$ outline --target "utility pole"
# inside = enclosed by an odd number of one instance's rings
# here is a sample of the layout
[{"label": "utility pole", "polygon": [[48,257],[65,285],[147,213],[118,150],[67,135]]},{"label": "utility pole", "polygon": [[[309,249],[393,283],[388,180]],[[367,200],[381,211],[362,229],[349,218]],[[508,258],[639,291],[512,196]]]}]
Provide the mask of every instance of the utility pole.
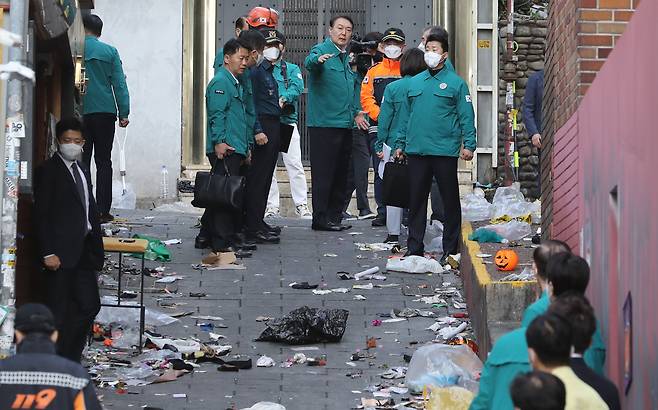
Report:
[{"label": "utility pole", "polygon": [[[12,348],[14,328],[15,304],[15,277],[17,220],[18,202],[18,182],[21,172],[27,172],[20,160],[20,151],[21,141],[25,136],[25,127],[23,97],[23,82],[26,78],[19,71],[11,73],[8,81],[7,92],[5,127],[5,166],[2,187],[0,246],[2,250],[1,260],[0,283],[0,358],[9,355]],[[28,17],[28,2],[24,0],[10,0],[10,14],[9,31],[25,39],[27,33]],[[22,65],[25,61],[26,51],[24,47],[9,47],[9,64]]]},{"label": "utility pole", "polygon": [[519,58],[515,55],[514,44],[514,0],[507,0],[508,22],[507,26],[506,47],[506,62],[504,72],[506,83],[506,113],[505,144],[505,155],[504,168],[505,172],[504,185],[509,187],[517,179],[518,161],[518,149],[516,142],[515,127],[516,129],[516,114],[517,110],[514,107],[515,81],[516,75],[516,63]]}]

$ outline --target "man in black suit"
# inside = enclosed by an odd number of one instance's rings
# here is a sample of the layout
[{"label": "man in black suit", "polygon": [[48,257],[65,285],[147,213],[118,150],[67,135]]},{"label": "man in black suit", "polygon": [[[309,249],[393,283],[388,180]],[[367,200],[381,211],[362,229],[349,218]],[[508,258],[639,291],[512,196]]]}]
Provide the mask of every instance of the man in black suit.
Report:
[{"label": "man in black suit", "polygon": [[621,409],[619,394],[615,385],[608,379],[598,374],[587,365],[582,356],[590,345],[596,328],[596,320],[593,309],[586,297],[581,294],[569,292],[560,296],[551,303],[549,311],[560,315],[570,322],[572,329],[573,350],[570,365],[575,374],[583,381],[594,389],[606,403],[610,410],[617,410]]},{"label": "man in black suit", "polygon": [[40,166],[35,175],[35,199],[36,229],[47,289],[47,304],[54,314],[60,337],[57,343],[58,354],[74,361],[80,361],[86,338],[100,307],[99,291],[95,272],[103,268],[104,255],[99,218],[96,203],[92,193],[90,173],[80,160],[84,143],[81,121],[74,118],[67,118],[56,124],[56,133],[59,146],[58,152]]}]

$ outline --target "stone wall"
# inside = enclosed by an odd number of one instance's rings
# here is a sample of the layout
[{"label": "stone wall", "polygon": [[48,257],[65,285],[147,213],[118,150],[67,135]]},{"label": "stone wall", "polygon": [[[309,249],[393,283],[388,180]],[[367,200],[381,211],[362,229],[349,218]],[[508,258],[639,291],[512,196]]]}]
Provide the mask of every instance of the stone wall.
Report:
[{"label": "stone wall", "polygon": [[506,51],[507,21],[499,21],[500,48],[499,53],[500,68],[499,79],[499,149],[498,176],[504,176],[505,150],[506,107],[505,103],[506,89],[506,79],[512,77],[516,82],[516,90],[514,102],[514,107],[519,110],[517,120],[520,125],[516,133],[519,155],[519,178],[523,194],[530,199],[535,199],[539,197],[539,152],[532,144],[529,136],[523,124],[522,105],[528,78],[534,73],[544,68],[545,49],[548,23],[546,20],[531,20],[522,22],[515,21],[514,41],[518,44],[517,56],[519,61],[515,63],[506,61]]}]

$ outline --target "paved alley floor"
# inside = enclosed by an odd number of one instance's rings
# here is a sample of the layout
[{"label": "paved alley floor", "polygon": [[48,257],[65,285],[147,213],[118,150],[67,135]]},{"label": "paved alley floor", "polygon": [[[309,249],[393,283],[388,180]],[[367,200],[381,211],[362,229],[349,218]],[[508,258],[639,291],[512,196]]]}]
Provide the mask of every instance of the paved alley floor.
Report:
[{"label": "paved alley floor", "polygon": [[[382,242],[386,236],[385,228],[372,228],[369,221],[352,221],[353,229],[339,233],[315,232],[310,229],[310,220],[278,219],[270,222],[284,226],[280,245],[260,245],[252,258],[243,260],[246,270],[194,270],[191,264],[198,264],[206,253],[193,248],[198,215],[147,211],[123,211],[118,215],[129,220],[131,233],[154,236],[162,240],[180,238],[183,243],[170,246],[173,256],[171,263],[146,262],[148,267],[165,266],[167,272],[175,272],[185,278],[166,287],[182,296],[172,300],[181,304],[174,311],[194,311],[196,315],[220,316],[225,327],[212,330],[227,337],[220,342],[232,346],[231,354],[246,354],[253,358],[254,368],[237,372],[219,372],[216,364],[202,363],[198,369],[171,382],[128,388],[127,393],[119,394],[112,386],[98,389],[106,408],[217,409],[247,408],[260,401],[278,402],[289,410],[350,409],[360,405],[362,397],[373,398],[366,388],[386,381],[379,376],[390,368],[407,365],[402,358],[405,353],[411,354],[421,344],[435,338],[435,333],[425,329],[436,321],[432,318],[415,317],[405,321],[374,326],[372,322],[394,309],[415,308],[434,311],[437,318],[457,312],[448,298],[448,307],[434,307],[415,300],[418,296],[405,296],[405,285],[422,293],[451,283],[461,287],[460,279],[452,274],[418,275],[387,273],[385,281],[344,281],[337,277],[338,270],[355,273],[376,265],[384,272],[388,252],[360,251],[354,243]],[[300,306],[349,309],[349,319],[345,334],[339,343],[313,344],[319,350],[303,351],[308,356],[326,355],[327,363],[323,368],[300,365],[284,368],[279,365],[295,355],[294,346],[254,341],[266,326],[255,319],[260,316],[279,317]],[[204,321],[185,316],[172,324],[156,328],[157,332],[173,338],[196,338],[202,342],[210,342],[209,334],[196,324]],[[399,285],[316,296],[311,290],[297,290],[289,287],[290,282],[326,283],[326,288],[352,288],[353,284]],[[377,347],[368,351],[374,358],[351,362],[352,353],[365,350],[367,337],[377,337]],[[160,293],[147,293],[146,306],[170,315],[174,310],[158,306]],[[260,354],[273,358],[277,366],[259,369],[255,365]],[[165,287],[147,276],[146,287]],[[207,297],[189,297],[190,292],[205,292]],[[408,395],[392,395],[397,404]],[[367,300],[355,300],[355,295],[364,295]],[[362,371],[360,378],[347,376]],[[113,294],[108,289],[101,294]]]}]

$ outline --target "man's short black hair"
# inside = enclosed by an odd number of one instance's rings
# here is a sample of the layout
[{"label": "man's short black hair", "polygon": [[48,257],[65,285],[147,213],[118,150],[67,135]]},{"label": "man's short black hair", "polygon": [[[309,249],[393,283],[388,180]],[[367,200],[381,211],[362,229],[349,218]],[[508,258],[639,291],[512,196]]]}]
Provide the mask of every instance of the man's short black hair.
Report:
[{"label": "man's short black hair", "polygon": [[223,48],[223,52],[225,56],[230,56],[235,54],[240,50],[238,49],[243,48],[241,42],[235,39],[230,39],[224,44]]},{"label": "man's short black hair", "polygon": [[572,332],[570,323],[564,317],[551,313],[546,313],[535,318],[526,330],[526,337],[528,347],[533,349],[542,363],[549,367],[557,367],[569,364],[572,342]]},{"label": "man's short black hair", "polygon": [[253,51],[255,50],[260,52],[264,49],[266,42],[264,36],[257,30],[250,30],[241,31],[238,40],[242,46],[249,51]]},{"label": "man's short black hair", "polygon": [[585,296],[576,292],[571,291],[564,293],[551,302],[548,312],[557,314],[567,319],[571,325],[572,331],[572,343],[576,354],[582,354],[590,346],[593,335],[596,329],[596,320],[593,308]]},{"label": "man's short black hair", "polygon": [[428,68],[424,60],[424,54],[419,48],[414,47],[408,49],[403,53],[400,64],[400,71],[402,76],[414,76],[422,72]]},{"label": "man's short black hair", "polygon": [[561,252],[572,253],[571,248],[565,242],[558,240],[548,240],[541,243],[541,245],[536,248],[533,253],[533,259],[537,269],[537,275],[543,279],[546,279],[546,266],[551,256]]},{"label": "man's short black hair", "polygon": [[102,31],[103,23],[100,17],[94,14],[83,14],[83,24],[85,29],[100,38]]},{"label": "man's short black hair", "polygon": [[237,29],[244,30],[244,27],[249,25],[248,24],[245,16],[241,16],[237,18],[235,22],[235,29]]},{"label": "man's short black hair", "polygon": [[426,40],[426,44],[430,42],[435,41],[440,43],[444,52],[449,52],[449,35],[446,30],[442,28],[437,28],[439,29],[431,30]]},{"label": "man's short black hair", "polygon": [[579,293],[584,294],[588,286],[590,275],[590,270],[586,261],[580,257],[571,253],[561,252],[550,257],[547,264],[546,271],[546,276],[553,289],[553,296],[557,297],[563,293],[571,290]]},{"label": "man's short black hair", "polygon": [[55,130],[57,139],[60,139],[63,134],[67,131],[71,130],[78,131],[84,135],[83,130],[83,124],[78,118],[74,117],[68,117],[62,119],[56,124],[56,128]]},{"label": "man's short black hair", "polygon": [[352,26],[352,28],[354,27],[354,23],[352,18],[346,15],[337,15],[339,16],[334,16],[330,21],[330,27],[332,27],[333,29],[335,22],[339,19],[344,19],[348,21],[349,21]]},{"label": "man's short black hair", "polygon": [[566,403],[566,391],[564,383],[557,377],[548,373],[537,371],[523,373],[517,376],[513,381],[510,387],[510,392],[514,407],[523,410],[564,410]]}]

